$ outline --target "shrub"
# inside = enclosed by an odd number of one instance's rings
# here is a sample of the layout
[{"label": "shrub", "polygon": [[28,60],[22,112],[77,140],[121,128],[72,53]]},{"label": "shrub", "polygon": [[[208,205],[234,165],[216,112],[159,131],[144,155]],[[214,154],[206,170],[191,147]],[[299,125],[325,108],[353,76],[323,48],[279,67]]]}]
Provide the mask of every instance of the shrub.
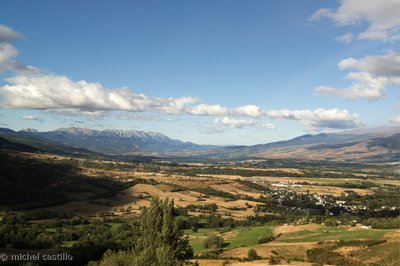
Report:
[{"label": "shrub", "polygon": [[249,249],[248,252],[248,260],[251,261],[261,259],[261,257],[257,254],[256,250],[253,249]]},{"label": "shrub", "polygon": [[257,243],[260,244],[266,243],[274,240],[275,238],[271,236],[261,236],[257,238]]},{"label": "shrub", "polygon": [[327,226],[336,226],[338,225],[336,219],[332,218],[328,218],[324,220],[324,224]]},{"label": "shrub", "polygon": [[269,263],[269,265],[274,265],[279,264],[280,260],[281,259],[276,258],[278,257],[271,256],[268,261]]},{"label": "shrub", "polygon": [[210,236],[212,237],[208,237],[203,243],[203,247],[205,248],[218,249],[222,247],[224,242],[223,238],[219,236]]}]

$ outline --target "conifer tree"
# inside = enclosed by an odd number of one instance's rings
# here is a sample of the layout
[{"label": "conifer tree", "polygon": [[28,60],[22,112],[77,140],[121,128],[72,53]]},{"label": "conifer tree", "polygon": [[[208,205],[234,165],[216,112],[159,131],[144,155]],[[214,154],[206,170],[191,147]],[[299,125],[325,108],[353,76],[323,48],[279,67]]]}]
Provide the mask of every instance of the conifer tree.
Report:
[{"label": "conifer tree", "polygon": [[153,197],[151,202],[151,206],[143,211],[139,219],[140,226],[138,239],[133,249],[128,252],[121,251],[116,253],[114,252],[108,252],[99,264],[101,266],[115,265],[122,266],[176,266],[185,265],[188,259],[192,258],[193,254],[193,250],[189,244],[188,238],[183,236],[183,232],[179,228],[174,215],[174,201],[167,199],[163,201]]}]

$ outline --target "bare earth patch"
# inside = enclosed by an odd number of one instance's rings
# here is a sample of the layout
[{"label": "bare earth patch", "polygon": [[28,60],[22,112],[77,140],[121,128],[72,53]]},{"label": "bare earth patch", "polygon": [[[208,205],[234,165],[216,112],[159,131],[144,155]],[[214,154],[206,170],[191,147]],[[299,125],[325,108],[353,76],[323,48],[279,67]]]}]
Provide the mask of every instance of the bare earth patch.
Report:
[{"label": "bare earth patch", "polygon": [[[394,230],[396,231],[391,231],[385,234],[384,237],[386,239],[389,241],[399,241],[400,237],[400,230]],[[400,245],[399,248],[400,250]]]},{"label": "bare earth patch", "polygon": [[282,234],[286,234],[295,232],[308,230],[311,231],[316,229],[321,226],[314,224],[308,224],[304,225],[286,225],[277,227],[274,229],[274,233],[275,235]]},{"label": "bare earth patch", "polygon": [[[262,266],[269,265],[269,264],[268,260],[260,260],[248,262],[240,262],[236,260],[227,260],[230,262],[229,266]],[[216,260],[200,259],[196,261],[198,261],[200,266],[220,266],[226,260]],[[284,266],[292,266],[296,265],[301,266],[309,266],[313,264],[306,262],[297,262],[297,261],[289,264],[285,264],[285,262],[277,265]],[[197,260],[192,260],[195,261]]]}]

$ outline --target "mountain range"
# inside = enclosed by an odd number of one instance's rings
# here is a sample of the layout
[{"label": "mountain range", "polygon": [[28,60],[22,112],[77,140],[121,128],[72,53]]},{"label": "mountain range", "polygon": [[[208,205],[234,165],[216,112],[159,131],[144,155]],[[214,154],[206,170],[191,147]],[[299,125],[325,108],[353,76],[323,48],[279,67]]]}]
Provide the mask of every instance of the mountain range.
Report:
[{"label": "mountain range", "polygon": [[11,144],[5,142],[17,143],[28,146],[41,151],[78,155],[105,155],[174,157],[193,157],[229,159],[258,158],[272,158],[318,160],[332,160],[358,162],[399,162],[399,155],[400,129],[396,127],[386,127],[372,128],[334,133],[308,134],[288,140],[250,146],[225,146],[203,145],[172,139],[160,133],[131,130],[96,130],[85,128],[62,128],[52,131],[42,132],[32,129],[17,131],[5,128],[0,128],[0,137],[5,138],[0,143],[2,147],[7,144],[10,148]]}]

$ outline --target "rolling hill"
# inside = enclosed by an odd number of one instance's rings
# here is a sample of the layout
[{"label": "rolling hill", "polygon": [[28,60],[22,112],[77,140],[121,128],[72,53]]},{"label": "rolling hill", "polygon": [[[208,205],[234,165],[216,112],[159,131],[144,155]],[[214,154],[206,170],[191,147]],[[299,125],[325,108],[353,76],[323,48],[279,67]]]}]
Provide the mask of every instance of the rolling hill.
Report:
[{"label": "rolling hill", "polygon": [[[105,130],[101,131],[84,128],[61,128],[53,131],[42,132],[32,129],[23,130],[16,132],[9,129],[0,129],[0,136],[4,135],[12,138],[12,140],[16,140],[20,137],[27,138],[36,143],[39,141],[41,144],[46,143],[50,143],[76,149],[83,149],[98,153],[110,155],[133,155],[156,156],[166,156],[175,155],[184,156],[202,153],[216,146],[199,145],[189,142],[184,142],[170,138],[160,133],[148,132],[132,130],[127,131],[121,130]],[[32,145],[25,141],[24,144]]]},{"label": "rolling hill", "polygon": [[63,128],[52,131],[42,132],[31,130],[14,131],[9,129],[0,129],[0,136],[12,142],[28,145],[34,148],[50,152],[80,155],[91,155],[146,156],[171,157],[193,157],[201,159],[235,159],[258,158],[317,160],[327,160],[357,162],[399,162],[399,154],[400,130],[396,127],[381,127],[333,133],[308,134],[287,140],[250,146],[224,146],[200,145],[188,142],[172,139],[160,133],[139,131],[107,130],[102,131],[83,128]]},{"label": "rolling hill", "polygon": [[400,136],[399,129],[395,127],[383,127],[381,128],[374,128],[355,131],[347,131],[339,133],[332,133],[328,134],[324,133],[313,135],[309,134],[297,137],[289,140],[251,146],[227,147],[220,149],[214,152],[223,156],[232,158],[239,157],[246,157],[292,159],[317,160],[333,160],[357,162],[399,162],[399,148]]}]

